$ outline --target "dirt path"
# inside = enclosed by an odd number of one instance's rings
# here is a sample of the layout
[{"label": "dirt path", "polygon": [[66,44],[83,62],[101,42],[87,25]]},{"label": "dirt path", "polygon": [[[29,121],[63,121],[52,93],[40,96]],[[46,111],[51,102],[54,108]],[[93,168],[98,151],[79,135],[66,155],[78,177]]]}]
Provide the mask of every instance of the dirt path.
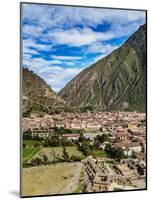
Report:
[{"label": "dirt path", "polygon": [[70,182],[66,187],[62,188],[62,189],[59,193],[59,194],[64,193],[73,193],[76,189],[78,185],[80,176],[80,173],[82,169],[82,164],[80,163],[76,163],[77,167],[76,173],[74,177],[72,178]]}]

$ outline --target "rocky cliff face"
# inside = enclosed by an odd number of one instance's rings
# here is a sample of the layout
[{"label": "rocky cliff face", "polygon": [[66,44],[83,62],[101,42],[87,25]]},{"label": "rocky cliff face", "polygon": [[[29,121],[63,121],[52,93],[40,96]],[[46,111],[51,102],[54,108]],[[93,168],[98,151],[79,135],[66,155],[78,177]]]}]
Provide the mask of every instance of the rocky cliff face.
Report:
[{"label": "rocky cliff face", "polygon": [[34,110],[38,110],[43,111],[47,109],[51,109],[53,107],[60,106],[64,106],[65,102],[61,97],[57,96],[55,92],[51,89],[51,87],[47,85],[45,81],[33,72],[26,68],[23,68],[23,81],[22,79],[23,92],[22,97],[23,95],[23,109],[24,111],[30,109]]},{"label": "rocky cliff face", "polygon": [[59,93],[60,97],[61,97],[66,101],[69,106],[84,107],[91,107],[97,110],[124,110],[131,111],[135,110],[144,112],[146,108],[146,36],[146,25],[143,25],[126,41],[124,45],[117,49],[112,52],[111,54],[95,63],[91,66],[85,69],[66,85]]}]

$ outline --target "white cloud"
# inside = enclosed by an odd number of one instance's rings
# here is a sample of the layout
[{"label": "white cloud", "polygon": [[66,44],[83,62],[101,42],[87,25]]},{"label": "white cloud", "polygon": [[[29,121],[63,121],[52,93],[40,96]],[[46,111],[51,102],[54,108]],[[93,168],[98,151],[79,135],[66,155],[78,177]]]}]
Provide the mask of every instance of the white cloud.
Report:
[{"label": "white cloud", "polygon": [[[67,44],[71,46],[80,46],[92,43],[92,42],[101,41],[121,36],[128,36],[138,29],[141,24],[145,23],[145,12],[141,11],[120,10],[114,9],[106,9],[90,8],[74,7],[54,6],[52,5],[48,6],[44,5],[24,4],[23,7],[23,19],[31,23],[23,26],[24,34],[30,37],[40,37],[44,41],[54,41],[59,44]],[[93,31],[90,27],[96,27],[99,23],[99,25],[104,24],[104,22],[110,25],[108,31],[104,33],[102,31],[98,32]],[[75,28],[76,25],[81,25],[84,27],[80,29]]]},{"label": "white cloud", "polygon": [[24,46],[23,47],[23,54],[34,54],[34,55],[39,53],[37,51]]},{"label": "white cloud", "polygon": [[60,64],[61,63],[60,61],[52,60],[46,60],[42,58],[38,57],[39,58],[35,58],[27,57],[25,55],[24,60],[23,64],[24,63],[28,61],[29,64],[28,67],[30,66],[31,67],[34,69],[35,68],[37,70],[39,70],[43,68],[44,69],[46,69],[46,67],[56,64]]},{"label": "white cloud", "polygon": [[74,29],[64,30],[58,30],[58,29],[53,31],[53,32],[51,31],[48,33],[47,38],[52,41],[56,43],[57,44],[65,44],[71,46],[81,46],[90,44],[97,41],[105,41],[109,39],[111,39],[115,36],[111,33],[96,32],[89,28],[85,28],[81,29],[73,28]]},{"label": "white cloud", "polygon": [[44,79],[47,83],[48,84],[57,92],[62,88],[73,78],[80,72],[85,68],[81,67],[66,67],[66,68],[54,65],[51,65],[51,61],[48,61],[41,58],[37,58],[33,59],[29,57],[26,59],[25,59],[23,64],[27,66],[26,67],[28,66],[29,69],[32,70]]},{"label": "white cloud", "polygon": [[52,49],[52,45],[50,44],[41,44],[37,43],[34,39],[24,39],[23,42],[23,46],[27,48],[33,48],[37,50],[35,51],[48,51]]},{"label": "white cloud", "polygon": [[58,56],[54,55],[56,56],[50,56],[54,59],[65,60],[79,60],[83,57],[75,56]]},{"label": "white cloud", "polygon": [[104,44],[102,43],[94,43],[90,45],[91,46],[86,47],[84,51],[87,53],[96,53],[107,54],[111,52],[115,49],[119,47],[119,45]]},{"label": "white cloud", "polygon": [[78,24],[83,24],[87,26],[97,26],[95,25],[100,24],[104,23],[104,21],[108,22],[124,24],[125,23],[135,21],[140,21],[144,20],[144,18],[145,12],[141,11],[123,10],[115,9],[89,8],[79,7],[55,6],[51,5],[47,6],[46,5],[24,4],[23,7],[23,16],[24,20],[31,20],[33,24],[39,25],[46,28],[51,26],[53,28],[58,26],[61,28],[68,26],[69,27],[73,27]]},{"label": "white cloud", "polygon": [[38,26],[25,24],[23,27],[23,34],[25,37],[29,37],[27,36],[32,37],[38,38],[41,34],[42,36],[43,28],[44,27]]},{"label": "white cloud", "polygon": [[90,54],[94,53],[97,54],[95,53],[100,54],[93,60],[93,64],[94,63],[108,55],[116,49],[119,48],[120,45],[102,44],[104,43],[94,43],[90,45],[85,48],[84,47],[84,51],[87,55],[87,53],[89,54],[90,52]]},{"label": "white cloud", "polygon": [[25,66],[32,70],[43,78],[55,91],[58,91],[66,85],[68,81],[69,81],[73,78],[81,71],[85,68],[83,67],[63,67],[55,65],[55,60],[46,60],[42,58],[32,58],[31,55],[27,54],[29,55],[24,55],[23,64]]},{"label": "white cloud", "polygon": [[[47,81],[47,83],[51,85],[53,89],[57,91],[61,89],[62,87],[82,70],[94,62],[94,57],[91,60],[86,58],[85,54],[90,53],[100,53],[100,55],[95,58],[96,61],[106,56],[118,46],[109,44],[104,44],[104,41],[108,43],[108,40],[125,36],[127,37],[139,28],[139,26],[145,22],[145,12],[139,11],[116,10],[112,9],[83,8],[77,7],[51,6],[30,4],[23,4],[23,19],[25,23],[23,26],[23,36],[26,38],[23,42],[23,65],[34,71]],[[55,48],[59,48],[59,45],[66,45],[81,48],[80,51],[84,53],[79,56],[68,56],[58,55],[58,56],[50,54],[50,60],[45,60],[39,52],[42,51],[50,51],[55,47],[51,46],[56,44]],[[105,23],[110,25],[104,33],[104,30],[95,31],[91,27],[95,28],[99,25],[103,25]],[[37,40],[50,43],[51,44],[40,44]],[[33,58],[33,55],[38,55],[40,58]],[[64,67],[60,67],[59,64],[64,65]]]},{"label": "white cloud", "polygon": [[58,92],[61,89],[72,79],[84,69],[85,68],[80,67],[79,68],[77,67],[66,68],[60,67],[55,66],[57,67],[50,67],[50,71],[46,71],[48,72],[48,76],[45,78],[48,84],[50,84],[53,89]]},{"label": "white cloud", "polygon": [[51,64],[61,64],[62,62],[58,60],[53,60],[52,59]]}]

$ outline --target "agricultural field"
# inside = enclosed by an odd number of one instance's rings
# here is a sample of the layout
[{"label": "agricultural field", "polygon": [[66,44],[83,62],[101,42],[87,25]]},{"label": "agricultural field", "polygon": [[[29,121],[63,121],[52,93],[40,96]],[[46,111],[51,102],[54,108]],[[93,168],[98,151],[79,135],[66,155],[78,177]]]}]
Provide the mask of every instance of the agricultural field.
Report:
[{"label": "agricultural field", "polygon": [[22,180],[22,186],[23,190],[22,192],[23,196],[45,195],[57,194],[72,193],[78,188],[79,180],[82,168],[82,164],[80,162],[72,163],[67,163],[63,163],[51,164],[49,165],[26,168],[23,169]]},{"label": "agricultural field", "polygon": [[23,148],[23,157],[25,158],[31,154],[35,149],[35,148],[30,147],[28,148]]},{"label": "agricultural field", "polygon": [[[45,155],[48,157],[48,161],[52,162],[56,161],[60,161],[58,160],[62,159],[62,157],[63,147],[45,147],[43,148],[36,154],[32,157],[32,159],[37,157],[42,158],[44,154]],[[83,154],[78,150],[76,146],[69,146],[65,148],[67,149],[66,150],[68,153],[70,158],[72,155],[77,156],[84,158]]]},{"label": "agricultural field", "polygon": [[30,147],[39,146],[37,145],[41,146],[42,145],[42,141],[32,140],[23,140],[23,144],[27,147]]},{"label": "agricultural field", "polygon": [[108,156],[108,155],[105,151],[101,150],[94,150],[92,153],[92,154],[94,157],[107,158]]},{"label": "agricultural field", "polygon": [[42,147],[39,145],[35,147],[33,145],[33,141],[29,141],[23,144],[26,144],[24,148],[23,146],[23,153],[22,151],[23,155],[23,166],[27,165],[25,164],[28,163],[29,160],[33,158],[32,157],[40,151]]}]

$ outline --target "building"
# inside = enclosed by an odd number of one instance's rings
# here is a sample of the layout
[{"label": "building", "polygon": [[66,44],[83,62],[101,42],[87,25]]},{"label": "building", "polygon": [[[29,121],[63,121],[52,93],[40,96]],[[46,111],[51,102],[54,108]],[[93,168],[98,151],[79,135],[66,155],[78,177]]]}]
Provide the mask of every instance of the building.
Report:
[{"label": "building", "polygon": [[116,135],[116,139],[121,141],[125,141],[128,140],[129,136],[129,134],[125,132],[117,132]]},{"label": "building", "polygon": [[88,156],[87,158],[82,161],[82,162],[84,165],[86,171],[89,177],[91,185],[90,187],[91,191],[96,192],[103,191],[107,191],[109,190],[110,182],[110,178],[109,178],[107,169],[106,169],[104,164],[102,162],[101,165],[98,164],[96,158],[95,160],[92,156]]},{"label": "building", "polygon": [[129,123],[128,125],[128,129],[136,129],[137,128],[137,124],[135,123]]},{"label": "building", "polygon": [[62,134],[62,138],[70,140],[78,140],[80,136],[79,134]]},{"label": "building", "polygon": [[120,142],[115,144],[114,146],[117,148],[122,148],[124,152],[125,156],[132,156],[133,152],[138,153],[140,153],[142,151],[142,147],[140,143],[139,142],[135,142],[125,141],[124,142]]}]

